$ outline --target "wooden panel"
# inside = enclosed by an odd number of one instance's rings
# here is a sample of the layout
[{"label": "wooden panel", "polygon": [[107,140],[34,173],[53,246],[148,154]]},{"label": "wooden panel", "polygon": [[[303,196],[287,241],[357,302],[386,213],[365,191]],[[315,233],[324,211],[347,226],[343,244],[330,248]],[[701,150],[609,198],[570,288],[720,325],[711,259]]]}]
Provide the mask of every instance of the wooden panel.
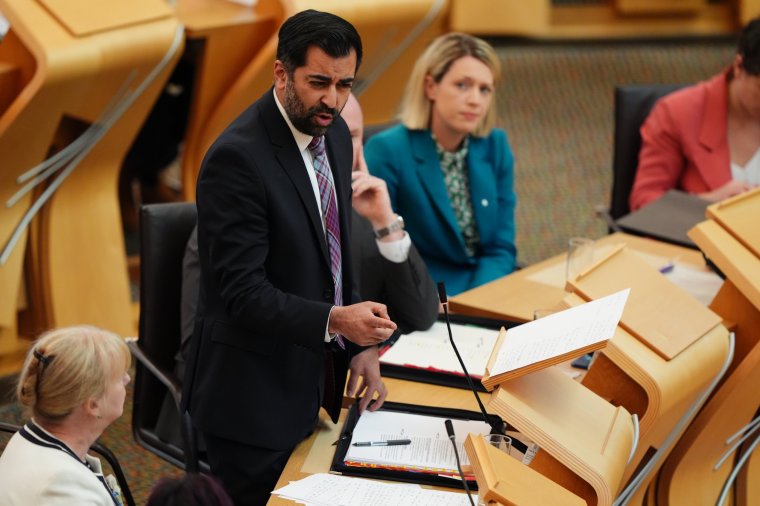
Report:
[{"label": "wooden panel", "polygon": [[706,6],[706,0],[670,0],[666,1],[658,0],[615,0],[615,6],[618,12],[628,15],[633,14],[692,14],[697,12]]},{"label": "wooden panel", "polygon": [[[548,475],[557,483],[579,495],[590,504],[607,505],[612,504],[622,478],[633,442],[633,426],[629,414],[625,409],[613,406],[560,371],[553,369],[546,369],[512,380],[504,384],[492,395],[489,410],[499,415],[541,447],[539,455],[545,452],[567,469],[570,474],[563,477]],[[583,493],[584,484],[588,484],[595,492],[590,496]],[[537,466],[541,460],[536,460],[531,467],[543,473],[543,469]]]},{"label": "wooden panel", "polygon": [[758,188],[718,203],[707,207],[707,216],[713,219],[720,224],[740,242],[751,251],[760,259],[760,223],[757,219],[760,215],[760,188]]},{"label": "wooden panel", "polygon": [[568,280],[568,284],[586,300],[595,300],[627,288],[632,289],[619,324],[664,358],[670,360],[721,322],[720,317],[705,307],[693,297],[669,281],[655,268],[649,266],[633,252],[621,245],[574,279]]},{"label": "wooden panel", "polygon": [[543,505],[583,506],[587,503],[582,499],[499,449],[485,442],[483,438],[469,434],[463,445],[469,457],[478,485],[478,497],[489,505],[491,501],[510,506],[522,506],[532,504]]},{"label": "wooden panel", "polygon": [[696,226],[688,234],[700,248],[736,286],[754,306],[760,308],[760,258],[739,241],[730,233],[714,221],[705,221]]},{"label": "wooden panel", "polygon": [[[550,308],[559,303],[565,295],[565,254],[560,254],[538,263],[514,272],[509,275],[487,284],[454,296],[449,300],[452,311],[479,316],[510,319],[517,321],[528,321],[533,319],[534,309]],[[611,234],[596,241],[596,248],[600,250],[622,242],[626,244],[632,249],[643,254],[646,259],[657,263],[655,267],[664,265],[674,258],[678,258],[678,262],[706,270],[701,253],[698,251],[626,234]]]},{"label": "wooden panel", "polygon": [[[757,387],[760,382],[760,348],[757,344],[760,340],[760,311],[747,300],[729,280],[724,285],[711,306],[721,316],[736,323],[736,341],[755,344],[745,352],[736,349],[733,365],[718,388],[685,433],[663,467],[658,482],[658,504],[704,504],[706,500],[713,504],[732,468],[734,453],[726,443],[727,439],[752,419],[760,406],[760,391]],[[725,463],[716,469],[714,467],[718,461],[728,450],[728,457]]]},{"label": "wooden panel", "polygon": [[459,31],[485,34],[500,33],[514,35],[533,35],[547,32],[549,24],[551,4],[550,0],[533,0],[529,2],[522,0],[452,0],[450,23],[452,31]]},{"label": "wooden panel", "polygon": [[95,33],[166,18],[171,15],[171,11],[166,2],[159,0],[113,0],[103,1],[81,0],[38,0],[70,31],[76,36],[80,37]]}]

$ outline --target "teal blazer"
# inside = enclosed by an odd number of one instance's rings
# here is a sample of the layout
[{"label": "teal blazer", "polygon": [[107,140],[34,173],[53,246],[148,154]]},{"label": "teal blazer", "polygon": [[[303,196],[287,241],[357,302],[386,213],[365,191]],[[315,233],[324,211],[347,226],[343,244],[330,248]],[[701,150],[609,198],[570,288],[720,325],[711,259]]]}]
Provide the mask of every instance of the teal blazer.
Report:
[{"label": "teal blazer", "polygon": [[480,239],[479,249],[475,256],[469,257],[450,201],[433,139],[428,130],[410,130],[401,124],[370,137],[365,148],[365,157],[371,173],[386,180],[393,209],[403,217],[412,240],[425,261],[435,282],[445,281],[448,294],[453,295],[489,282],[512,272],[516,264],[514,213],[516,202],[514,187],[514,158],[503,130],[495,129],[486,137],[470,137],[467,159],[472,203]]}]

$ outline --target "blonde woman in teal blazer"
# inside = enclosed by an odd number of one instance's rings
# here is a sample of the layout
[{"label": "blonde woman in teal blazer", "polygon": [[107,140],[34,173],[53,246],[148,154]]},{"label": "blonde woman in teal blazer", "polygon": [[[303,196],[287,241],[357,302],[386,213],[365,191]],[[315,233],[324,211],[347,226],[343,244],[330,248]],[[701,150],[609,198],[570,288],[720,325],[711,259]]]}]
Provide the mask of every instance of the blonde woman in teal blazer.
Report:
[{"label": "blonde woman in teal blazer", "polygon": [[489,282],[512,272],[516,263],[514,215],[516,200],[513,186],[514,160],[504,130],[493,129],[495,79],[500,75],[499,60],[492,48],[480,39],[460,33],[450,33],[435,40],[417,62],[407,87],[402,107],[401,124],[370,137],[365,149],[365,157],[371,173],[386,180],[393,208],[403,219],[434,280],[445,282],[449,294],[453,295]]}]

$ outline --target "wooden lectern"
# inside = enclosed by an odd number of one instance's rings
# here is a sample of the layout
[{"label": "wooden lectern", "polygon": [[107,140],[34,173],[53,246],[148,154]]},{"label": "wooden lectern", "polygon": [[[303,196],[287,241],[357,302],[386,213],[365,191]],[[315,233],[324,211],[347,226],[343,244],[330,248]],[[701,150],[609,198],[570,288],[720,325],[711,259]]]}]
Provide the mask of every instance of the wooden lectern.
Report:
[{"label": "wooden lectern", "polygon": [[[635,445],[635,428],[630,414],[623,407],[615,407],[556,368],[548,368],[503,382],[492,395],[489,405],[489,412],[497,414],[541,447],[530,465],[530,469],[591,505],[611,505],[620,486],[627,463]],[[537,479],[526,471],[527,479]],[[491,479],[491,488],[499,488]],[[532,501],[523,504],[546,504]],[[478,455],[467,453],[472,460]],[[505,480],[507,476],[494,476]]]},{"label": "wooden lectern", "polygon": [[[730,439],[755,417],[760,407],[760,310],[760,229],[757,225],[757,217],[760,210],[760,188],[708,207],[707,212],[708,220],[699,224],[690,231],[689,235],[704,253],[726,276],[726,281],[710,307],[735,331],[736,341],[734,358],[726,377],[685,434],[662,469],[657,490],[658,500],[665,504],[715,504],[728,479],[739,453]],[[740,479],[734,491],[737,504],[757,504],[760,499],[757,488],[757,465],[754,458],[748,467],[755,479]]]},{"label": "wooden lectern", "polygon": [[182,29],[163,0],[111,0],[105,3],[82,0],[0,0],[0,9],[10,22],[10,32],[0,46],[0,83],[3,89],[0,105],[0,237],[0,374],[18,368],[18,359],[28,345],[19,335],[33,336],[50,327],[86,323],[102,326],[126,336],[134,333],[126,260],[117,197],[117,181],[122,159],[165,82],[182,47]]},{"label": "wooden lectern", "polygon": [[586,502],[579,497],[497,448],[486,442],[483,438],[469,434],[464,444],[478,484],[478,495],[481,501],[488,505],[523,506],[532,504],[541,505],[585,506]]},{"label": "wooden lectern", "polygon": [[[614,234],[597,241],[599,249],[608,254],[568,288],[578,290],[584,297],[564,293],[564,257],[560,256],[522,270],[495,282],[454,297],[459,311],[516,316],[528,319],[531,308],[552,307],[560,302],[567,306],[581,303],[624,288],[633,288],[620,325],[605,349],[599,352],[583,381],[583,385],[611,403],[638,415],[640,422],[640,444],[623,474],[621,489],[612,491],[614,496],[626,491],[628,504],[642,503],[645,490],[702,402],[729,359],[728,330],[720,324],[720,318],[682,293],[658,272],[658,267],[673,257],[696,266],[702,262],[697,251],[623,234]],[[640,481],[629,491],[624,486],[633,478]],[[617,248],[620,243],[628,244],[626,248]],[[671,336],[678,337],[675,343],[670,341]]]},{"label": "wooden lectern", "polygon": [[[621,405],[640,417],[640,444],[625,474],[624,500],[629,504],[643,504],[646,490],[678,440],[727,369],[729,357],[729,336],[718,315],[702,305],[627,248],[621,245],[568,283],[581,301],[593,300],[628,287],[631,292],[616,335],[598,355],[583,380],[584,385],[616,405]],[[579,303],[568,296],[569,305]]]}]

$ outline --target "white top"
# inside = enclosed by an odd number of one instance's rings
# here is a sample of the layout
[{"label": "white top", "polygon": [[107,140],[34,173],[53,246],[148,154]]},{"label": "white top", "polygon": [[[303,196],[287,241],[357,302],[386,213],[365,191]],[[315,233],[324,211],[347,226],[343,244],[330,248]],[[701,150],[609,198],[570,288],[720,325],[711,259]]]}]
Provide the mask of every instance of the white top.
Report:
[{"label": "white top", "polygon": [[[97,458],[88,455],[84,464],[61,442],[35,425],[41,432],[39,436],[29,430],[30,423],[21,431],[14,434],[0,457],[0,503],[4,506],[115,506],[114,500],[98,476],[102,476],[101,463]],[[67,449],[56,447],[56,441]]]},{"label": "white top", "polygon": [[758,149],[746,164],[742,167],[731,161],[731,173],[732,179],[738,181],[746,183],[751,186],[756,186],[760,185],[760,149]]}]

